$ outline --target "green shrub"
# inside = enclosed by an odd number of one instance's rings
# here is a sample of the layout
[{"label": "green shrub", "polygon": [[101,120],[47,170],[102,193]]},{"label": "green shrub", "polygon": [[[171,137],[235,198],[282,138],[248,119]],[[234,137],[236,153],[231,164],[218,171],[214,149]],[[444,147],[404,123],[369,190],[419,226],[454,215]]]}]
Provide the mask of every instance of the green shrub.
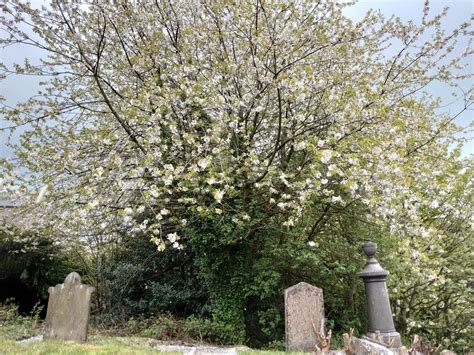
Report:
[{"label": "green shrub", "polygon": [[230,325],[207,318],[198,317],[193,315],[185,319],[176,317],[170,313],[157,314],[159,315],[133,317],[120,323],[116,322],[112,325],[106,328],[98,328],[94,325],[91,332],[97,332],[101,334],[105,334],[121,336],[137,336],[166,341],[174,341],[201,342],[224,344],[236,344],[240,338],[235,337],[234,328]]},{"label": "green shrub", "polygon": [[48,287],[61,283],[73,267],[66,254],[57,243],[50,238],[47,231],[23,231],[11,226],[3,226],[0,230],[0,292],[3,299],[14,297],[21,311],[29,313],[37,302],[46,303],[48,296]]},{"label": "green shrub", "polygon": [[208,313],[205,308],[208,297],[204,283],[200,280],[194,261],[194,252],[190,249],[183,251],[168,249],[163,252],[158,252],[155,244],[151,243],[147,236],[136,236],[131,238],[125,237],[122,243],[110,252],[101,256],[100,262],[91,262],[91,271],[89,275],[97,286],[98,307],[93,318],[95,323],[108,326],[125,322],[132,317],[136,318],[151,317],[158,313],[169,313],[178,318],[185,318],[192,314],[202,315]]},{"label": "green shrub", "polygon": [[148,337],[160,340],[170,340],[175,339],[184,340],[183,333],[183,321],[179,320],[174,317],[170,315],[160,315],[144,322],[147,327],[143,327],[139,334],[144,337]]},{"label": "green shrub", "polygon": [[36,335],[40,329],[40,319],[39,315],[42,309],[42,306],[35,306],[30,315],[26,316],[20,315],[17,304],[13,303],[12,300],[8,300],[3,303],[0,303],[0,339],[20,339],[30,337]]},{"label": "green shrub", "polygon": [[232,324],[227,324],[209,319],[204,319],[191,316],[184,322],[184,330],[191,338],[209,342],[221,344],[234,344],[240,342],[240,337],[238,333],[236,334]]}]

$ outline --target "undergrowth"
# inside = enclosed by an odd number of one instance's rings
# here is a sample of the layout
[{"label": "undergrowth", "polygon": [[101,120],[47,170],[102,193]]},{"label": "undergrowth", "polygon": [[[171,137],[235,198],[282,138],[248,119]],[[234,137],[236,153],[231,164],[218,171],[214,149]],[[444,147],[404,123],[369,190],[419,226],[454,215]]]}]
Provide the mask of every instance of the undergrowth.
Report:
[{"label": "undergrowth", "polygon": [[232,332],[232,328],[223,323],[217,322],[210,319],[205,319],[192,316],[185,319],[181,319],[169,314],[161,314],[151,317],[133,317],[126,321],[104,321],[103,317],[92,317],[91,334],[105,334],[117,336],[136,336],[156,339],[157,340],[193,343],[195,342],[221,345],[230,343],[233,336]]},{"label": "undergrowth", "polygon": [[31,313],[26,316],[20,315],[17,305],[10,300],[6,300],[4,303],[0,303],[0,339],[13,339],[17,340],[34,336],[40,332],[41,326],[40,314],[43,307],[36,305]]}]

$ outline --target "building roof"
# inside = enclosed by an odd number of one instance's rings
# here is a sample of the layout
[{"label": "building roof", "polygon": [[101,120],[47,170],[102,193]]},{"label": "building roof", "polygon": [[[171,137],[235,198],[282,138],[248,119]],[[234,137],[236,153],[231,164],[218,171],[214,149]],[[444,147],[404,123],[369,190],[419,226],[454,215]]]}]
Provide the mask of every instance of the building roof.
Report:
[{"label": "building roof", "polygon": [[0,208],[10,208],[18,206],[13,202],[9,200],[7,200],[0,198]]}]

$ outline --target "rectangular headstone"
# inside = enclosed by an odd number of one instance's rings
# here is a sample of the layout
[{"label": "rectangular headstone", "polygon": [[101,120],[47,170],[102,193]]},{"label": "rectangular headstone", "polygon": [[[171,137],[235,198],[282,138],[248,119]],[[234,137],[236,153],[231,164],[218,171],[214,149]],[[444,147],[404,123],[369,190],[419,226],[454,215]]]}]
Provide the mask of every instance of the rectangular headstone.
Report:
[{"label": "rectangular headstone", "polygon": [[[321,325],[325,328],[323,292],[320,288],[311,285],[307,283],[301,282],[285,290],[285,317],[286,351],[306,351],[313,352],[316,350],[317,340],[316,332],[321,332]],[[327,334],[320,334],[324,336]]]},{"label": "rectangular headstone", "polygon": [[66,278],[64,283],[48,288],[49,296],[48,305],[44,333],[44,339],[52,339],[69,340],[83,342],[87,341],[87,334],[90,311],[91,300],[91,296],[95,288],[81,283],[81,279],[78,273],[72,272]]}]

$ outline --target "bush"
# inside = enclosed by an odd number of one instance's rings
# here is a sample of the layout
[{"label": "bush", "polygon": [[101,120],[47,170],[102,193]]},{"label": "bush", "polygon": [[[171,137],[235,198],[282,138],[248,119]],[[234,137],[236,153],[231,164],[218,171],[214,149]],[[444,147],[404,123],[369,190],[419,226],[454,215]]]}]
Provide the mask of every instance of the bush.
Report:
[{"label": "bush", "polygon": [[18,339],[27,338],[36,335],[40,328],[40,318],[39,316],[42,310],[42,306],[35,305],[30,315],[26,316],[20,315],[18,305],[12,302],[12,300],[7,300],[3,303],[0,303],[0,339]]},{"label": "bush", "polygon": [[46,304],[48,296],[48,287],[63,282],[65,277],[70,271],[72,266],[63,250],[47,236],[47,232],[41,233],[37,231],[22,231],[12,226],[4,226],[0,231],[0,301],[10,298],[15,298],[21,312],[26,314],[32,311],[37,303]]},{"label": "bush", "polygon": [[205,307],[208,297],[204,284],[197,273],[194,263],[194,254],[192,250],[181,251],[170,249],[162,253],[156,251],[156,245],[150,242],[147,236],[137,236],[132,238],[124,238],[123,243],[108,254],[103,255],[100,262],[92,263],[93,273],[89,275],[96,280],[98,303],[97,315],[95,321],[108,325],[119,324],[125,322],[132,317],[139,318],[166,312],[173,314],[176,318],[185,318],[192,314],[201,315],[209,314]]},{"label": "bush", "polygon": [[112,325],[106,328],[101,328],[93,327],[92,331],[98,331],[102,334],[116,335],[121,336],[137,336],[151,338],[164,341],[195,342],[202,342],[222,344],[227,344],[236,343],[236,339],[233,326],[211,320],[213,319],[191,316],[185,319],[177,317],[169,313],[162,313],[162,314],[132,317],[121,322],[116,322]]},{"label": "bush", "polygon": [[[175,339],[184,340],[185,336],[183,333],[183,321],[176,318],[171,315],[160,315],[156,317],[154,317],[144,321],[145,326],[144,328],[142,323],[142,328],[139,333],[141,336],[148,337],[161,340],[171,340]],[[138,321],[135,326],[139,329],[140,326]],[[134,319],[131,321],[136,321]]]},{"label": "bush", "polygon": [[189,336],[194,339],[198,339],[200,342],[204,341],[221,344],[234,344],[240,340],[239,335],[235,333],[235,329],[231,324],[227,324],[222,322],[214,321],[210,319],[204,319],[193,316],[191,316],[184,322],[184,329]]}]

